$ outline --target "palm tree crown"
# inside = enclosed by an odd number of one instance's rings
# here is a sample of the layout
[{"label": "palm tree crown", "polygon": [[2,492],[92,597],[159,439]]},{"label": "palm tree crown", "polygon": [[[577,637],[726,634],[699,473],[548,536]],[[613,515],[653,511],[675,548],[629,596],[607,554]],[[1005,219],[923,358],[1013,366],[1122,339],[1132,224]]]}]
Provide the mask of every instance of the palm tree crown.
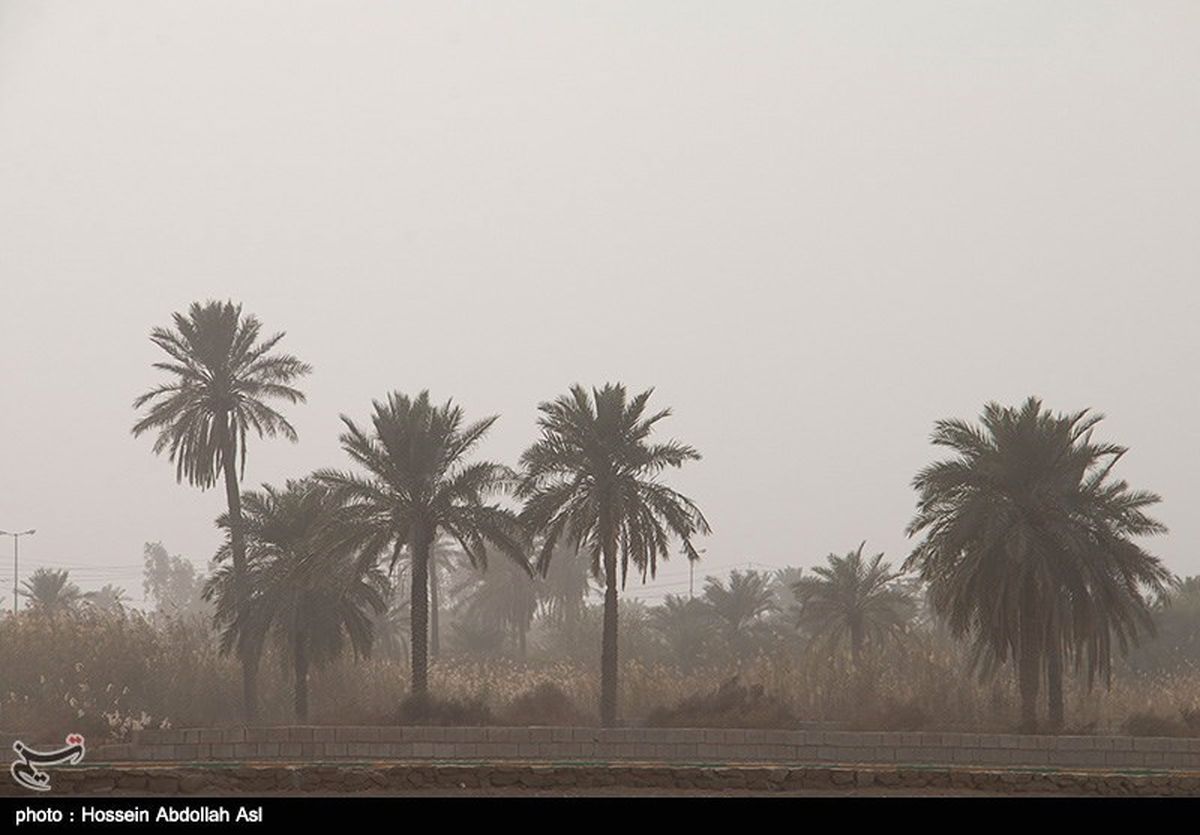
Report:
[{"label": "palm tree crown", "polygon": [[655,574],[658,560],[668,560],[671,535],[681,538],[688,559],[700,559],[691,539],[711,531],[706,520],[693,501],[661,483],[657,477],[662,471],[702,457],[693,447],[673,441],[649,444],[648,439],[657,423],[671,414],[667,409],[648,416],[644,413],[653,390],[647,390],[628,401],[623,385],[610,384],[589,394],[582,386],[573,386],[569,395],[539,406],[542,438],[521,456],[523,470],[517,494],[526,501],[521,516],[530,528],[544,533],[537,566],[544,573],[556,544],[564,537],[576,548],[585,548],[593,560],[593,573],[603,577],[602,555],[607,541],[620,552],[620,577],[624,584],[630,561],[643,576]]},{"label": "palm tree crown", "polygon": [[776,610],[769,576],[752,570],[744,571],[733,570],[727,584],[714,577],[707,578],[704,590],[704,602],[717,624],[728,648],[736,654],[749,650],[752,631],[760,625],[762,617]]},{"label": "palm tree crown", "polygon": [[79,588],[69,580],[69,571],[38,568],[23,582],[19,594],[28,599],[31,611],[50,616],[73,613],[83,597]]},{"label": "palm tree crown", "polygon": [[279,333],[260,341],[261,323],[252,315],[242,315],[241,304],[212,302],[192,304],[187,314],[174,313],[174,328],[154,328],[150,339],[169,356],[152,366],[175,377],[135,399],[134,408],[150,407],[132,429],[135,437],[152,430],[159,432],[154,445],[155,454],[167,451],[170,460],[176,464],[178,479],[203,488],[212,487],[221,475],[226,456],[238,460],[244,469],[246,435],[249,430],[266,437],[281,434],[293,442],[297,436],[289,420],[265,402],[273,398],[304,403],[305,395],[290,384],[312,369],[292,355],[271,353],[285,334]]}]

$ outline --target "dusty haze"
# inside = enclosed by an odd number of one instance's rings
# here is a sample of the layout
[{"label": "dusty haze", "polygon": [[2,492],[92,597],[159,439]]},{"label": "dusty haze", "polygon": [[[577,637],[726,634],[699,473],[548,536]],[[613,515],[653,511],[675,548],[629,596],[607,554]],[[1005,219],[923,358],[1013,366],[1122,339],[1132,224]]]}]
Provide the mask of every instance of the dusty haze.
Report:
[{"label": "dusty haze", "polygon": [[[1100,434],[1132,448],[1120,470],[1133,484],[1163,494],[1159,515],[1172,530],[1152,546],[1177,573],[1200,572],[1198,338],[1200,239],[1200,6],[1193,2],[617,3],[6,2],[0,2],[0,390],[0,529],[39,528],[23,545],[22,576],[37,566],[68,567],[84,589],[115,581],[141,601],[141,544],[154,539],[202,564],[213,554],[224,493],[175,485],[173,467],[130,436],[133,397],[157,381],[148,331],[194,300],[234,298],[287,338],[281,347],[314,364],[307,405],[288,409],[302,440],[252,443],[247,487],[346,462],[337,445],[339,412],[365,419],[372,400],[395,388],[457,398],[472,416],[503,415],[483,451],[510,464],[533,438],[536,405],[576,382],[657,386],[655,401],[676,411],[665,430],[701,449],[706,459],[672,478],[711,518],[705,572],[745,563],[811,565],[864,539],[899,563],[907,553],[913,473],[936,454],[926,441],[935,418],[975,416],[984,402],[1040,394],[1053,409],[1095,408],[1109,415]],[[669,564],[648,596],[687,587],[683,560]],[[0,541],[0,593],[11,603],[10,543]]]}]

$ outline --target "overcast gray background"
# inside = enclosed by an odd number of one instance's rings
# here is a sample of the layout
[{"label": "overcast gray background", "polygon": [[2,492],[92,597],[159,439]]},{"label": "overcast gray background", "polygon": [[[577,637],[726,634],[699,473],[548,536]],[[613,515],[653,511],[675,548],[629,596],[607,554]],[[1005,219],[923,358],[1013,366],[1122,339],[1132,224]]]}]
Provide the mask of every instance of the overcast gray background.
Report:
[{"label": "overcast gray background", "polygon": [[[936,454],[926,441],[935,418],[976,415],[989,398],[1012,404],[1034,392],[1056,409],[1096,408],[1108,414],[1101,435],[1132,447],[1120,470],[1135,486],[1158,490],[1171,533],[1153,544],[1175,572],[1200,572],[1197,313],[1200,306],[1200,4],[1193,2],[508,2],[37,2],[0,2],[0,529],[36,527],[21,567],[70,566],[84,588],[115,580],[140,601],[141,543],[155,539],[203,564],[215,549],[223,493],[175,485],[173,467],[130,436],[132,398],[156,382],[147,332],[195,299],[235,297],[314,367],[307,405],[289,409],[302,441],[252,443],[248,486],[346,462],[337,445],[339,411],[361,418],[391,388],[457,398],[472,416],[503,415],[483,451],[510,463],[533,438],[536,404],[578,382],[657,386],[656,402],[677,412],[664,428],[706,455],[672,481],[702,503],[716,531],[706,544],[709,566],[811,564],[861,541],[903,560],[914,472]],[[650,596],[681,588],[683,560],[669,566]],[[10,595],[9,540],[0,540],[0,582]]]}]

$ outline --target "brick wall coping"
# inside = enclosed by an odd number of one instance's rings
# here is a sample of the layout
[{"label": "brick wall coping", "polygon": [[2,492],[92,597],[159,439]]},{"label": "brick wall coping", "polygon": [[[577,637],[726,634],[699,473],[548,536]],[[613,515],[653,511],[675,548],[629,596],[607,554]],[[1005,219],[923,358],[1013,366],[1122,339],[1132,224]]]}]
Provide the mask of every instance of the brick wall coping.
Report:
[{"label": "brick wall coping", "polygon": [[371,760],[428,761],[650,762],[677,763],[849,763],[1098,767],[1200,770],[1200,738],[1154,738],[1111,736],[1072,736],[921,732],[857,732],[853,731],[555,727],[295,726],[210,729],[170,729],[137,731],[130,743],[101,746],[89,752],[88,760],[99,762],[288,761]]}]

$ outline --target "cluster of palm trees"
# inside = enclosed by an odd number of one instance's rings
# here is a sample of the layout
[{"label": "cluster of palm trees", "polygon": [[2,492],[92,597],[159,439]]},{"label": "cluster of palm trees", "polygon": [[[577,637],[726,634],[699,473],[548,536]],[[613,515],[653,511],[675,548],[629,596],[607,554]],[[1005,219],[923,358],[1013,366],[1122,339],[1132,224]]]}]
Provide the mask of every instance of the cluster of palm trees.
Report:
[{"label": "cluster of palm trees", "polygon": [[915,623],[919,600],[913,590],[884,562],[882,553],[870,559],[863,558],[864,544],[845,555],[830,554],[825,565],[811,569],[785,568],[771,573],[733,570],[726,581],[713,577],[706,578],[702,595],[694,598],[668,594],[661,605],[649,609],[647,617],[649,628],[666,646],[675,661],[689,667],[717,658],[748,658],[760,653],[777,651],[779,644],[804,647],[811,656],[831,660],[847,657],[856,669],[863,671],[865,654],[883,649],[889,641],[903,639]]},{"label": "cluster of palm trees", "polygon": [[[345,416],[341,444],[355,468],[320,470],[304,484],[242,496],[247,435],[297,437],[289,421],[267,403],[273,398],[302,403],[304,396],[293,384],[312,369],[295,357],[274,351],[283,334],[262,339],[260,322],[231,302],[208,302],[174,316],[174,328],[156,328],[150,337],[169,357],[154,366],[172,377],[135,400],[135,408],[146,408],[133,433],[156,432],[155,452],[168,452],[179,478],[204,489],[224,479],[228,508],[220,523],[228,535],[221,555],[229,562],[213,586],[226,645],[242,658],[246,720],[256,717],[257,648],[270,630],[289,636],[297,666],[317,659],[299,624],[325,606],[336,610],[343,633],[353,637],[364,608],[377,604],[367,572],[381,560],[391,567],[406,558],[410,577],[411,693],[418,704],[428,697],[429,566],[433,545],[442,534],[452,538],[474,564],[485,568],[491,551],[528,571],[545,573],[560,542],[587,553],[605,590],[601,683],[601,720],[615,724],[617,711],[617,596],[631,565],[644,576],[669,556],[672,538],[679,538],[689,559],[699,557],[690,541],[710,529],[698,506],[660,481],[661,472],[700,457],[693,448],[673,441],[653,442],[651,433],[670,411],[647,412],[650,391],[629,397],[621,384],[588,391],[581,387],[540,407],[539,438],[522,456],[520,471],[471,456],[497,418],[469,422],[454,403],[434,404],[426,391],[412,398],[397,392],[374,404],[369,426]],[[318,515],[283,532],[275,514]],[[499,500],[508,492],[524,504],[516,511]]]},{"label": "cluster of palm trees", "polygon": [[85,608],[91,608],[102,611],[114,611],[123,606],[127,599],[124,590],[110,583],[96,590],[84,592],[71,580],[68,571],[43,568],[37,568],[21,585],[17,593],[26,599],[30,610],[36,614],[53,618]]},{"label": "cluster of palm trees", "polygon": [[[538,605],[564,629],[575,628],[579,608],[565,601],[589,583],[586,574],[558,578],[564,600],[531,591],[533,577],[571,569],[571,557],[580,554],[603,589],[600,714],[605,725],[617,722],[618,590],[630,574],[651,577],[677,541],[688,560],[700,559],[693,542],[710,528],[698,505],[663,482],[662,474],[701,457],[693,447],[654,436],[669,410],[651,411],[649,390],[631,397],[620,384],[571,391],[539,406],[538,436],[514,469],[473,455],[497,418],[468,422],[458,405],[395,392],[376,402],[365,424],[344,416],[340,440],[351,466],[323,469],[278,488],[242,491],[248,435],[297,437],[292,426],[270,401],[304,402],[296,383],[312,369],[277,349],[283,333],[263,338],[260,322],[232,302],[196,303],[150,336],[168,357],[154,366],[170,378],[134,401],[144,412],[132,432],[156,434],[155,451],[168,453],[179,479],[205,489],[223,480],[229,509],[218,522],[227,535],[209,586],[225,648],[241,658],[246,719],[255,717],[257,658],[272,635],[285,649],[296,677],[296,713],[305,716],[307,671],[348,647],[360,654],[370,650],[374,623],[385,614],[389,573],[402,564],[407,575],[412,697],[419,706],[428,696],[431,620],[439,612],[439,547],[451,541],[477,571],[471,604],[497,612],[522,640]],[[1016,410],[989,404],[979,427],[958,420],[938,422],[932,441],[956,454],[923,470],[914,481],[920,501],[908,534],[923,537],[903,567],[923,581],[932,611],[974,646],[982,670],[991,671],[1012,658],[1019,675],[1024,724],[1034,726],[1040,681],[1047,683],[1051,724],[1062,724],[1062,672],[1068,664],[1107,676],[1114,644],[1123,651],[1149,624],[1149,595],[1163,592],[1171,577],[1134,539],[1164,530],[1145,510],[1159,499],[1110,476],[1124,449],[1090,440],[1099,415],[1054,415],[1033,398]],[[801,627],[835,653],[843,645],[853,660],[905,629],[917,598],[879,556],[864,558],[861,547],[806,576],[789,576]],[[749,572],[710,582],[701,601],[670,599],[655,613],[660,625],[693,623],[696,636],[714,630],[735,649],[761,617],[781,604],[762,576]],[[671,629],[677,640],[686,644],[689,628]]]}]

